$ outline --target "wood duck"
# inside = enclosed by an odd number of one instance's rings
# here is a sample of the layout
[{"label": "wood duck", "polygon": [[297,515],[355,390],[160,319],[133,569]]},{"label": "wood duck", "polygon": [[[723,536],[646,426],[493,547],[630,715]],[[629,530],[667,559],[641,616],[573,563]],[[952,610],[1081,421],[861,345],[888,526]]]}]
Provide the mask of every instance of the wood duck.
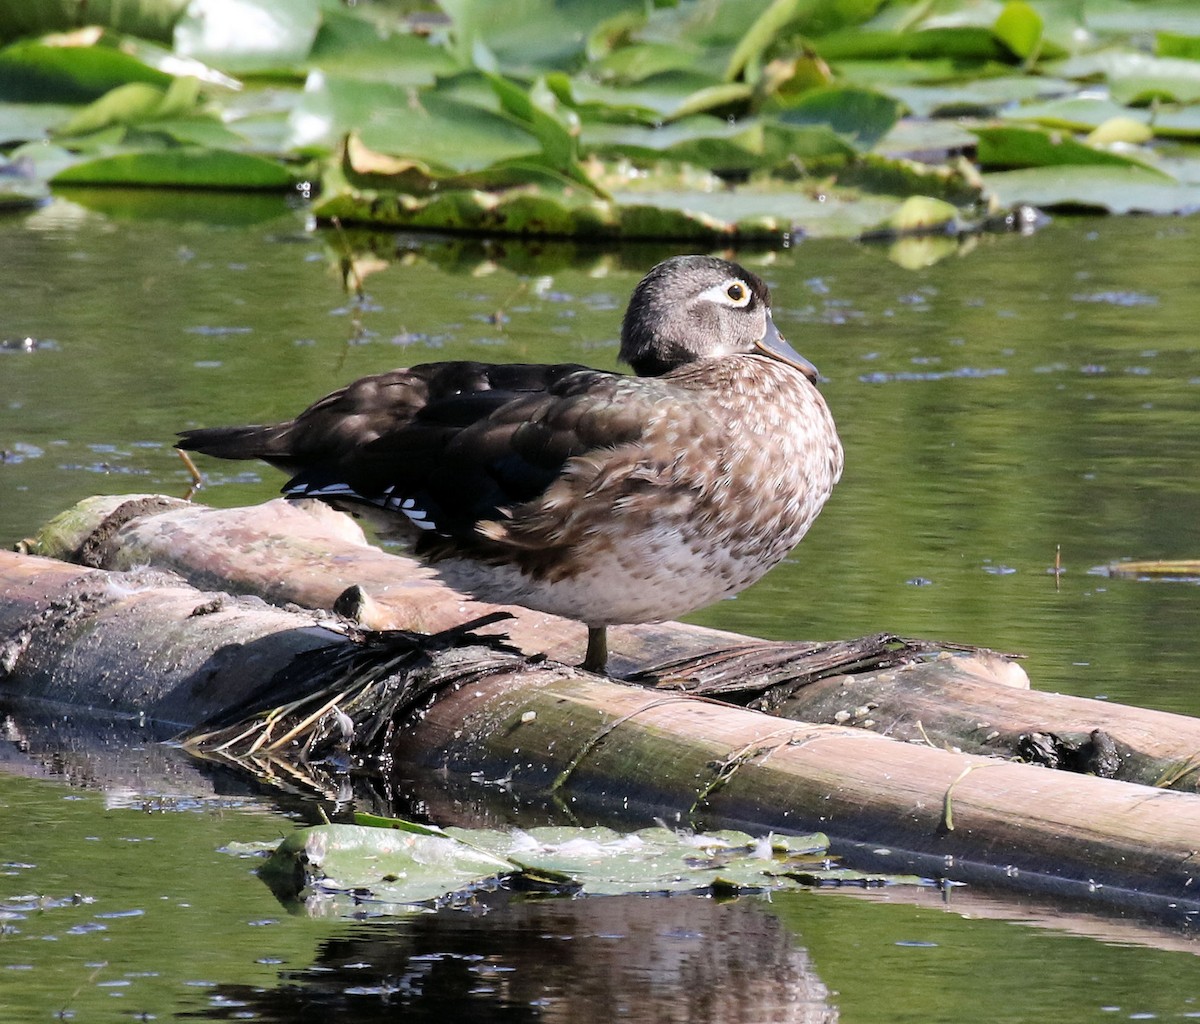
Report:
[{"label": "wood duck", "polygon": [[743,590],[780,562],[808,530],[840,476],[844,456],[831,414],[815,385],[817,370],[782,338],[772,321],[768,288],[760,278],[735,263],[700,255],[670,258],[651,269],[634,291],[622,324],[620,356],[636,377],[577,365],[493,364],[465,361],[429,363],[361,378],[319,400],[290,422],[182,431],[177,447],[227,459],[261,459],[292,474],[283,492],[292,498],[316,498],[369,519],[385,536],[406,539],[450,586],[486,601],[523,606],[575,619],[589,626],[585,669],[603,673],[607,660],[607,625],[669,620]]}]

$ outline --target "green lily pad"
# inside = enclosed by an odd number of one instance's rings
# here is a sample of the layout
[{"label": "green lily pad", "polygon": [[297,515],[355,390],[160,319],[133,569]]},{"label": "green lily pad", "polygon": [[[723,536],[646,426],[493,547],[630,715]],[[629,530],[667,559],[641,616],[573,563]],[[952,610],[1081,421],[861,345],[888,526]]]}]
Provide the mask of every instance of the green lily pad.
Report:
[{"label": "green lily pad", "polygon": [[802,95],[799,100],[781,113],[779,118],[783,123],[791,125],[826,126],[860,150],[869,150],[894,126],[899,117],[899,105],[896,100],[879,92],[864,89],[831,87],[810,90]]},{"label": "green lily pad", "polygon": [[290,116],[291,133],[290,146],[305,151],[330,149],[346,134],[356,130],[369,148],[396,156],[411,156],[441,171],[477,171],[499,161],[538,155],[542,149],[532,133],[513,118],[437,91],[427,91],[413,98],[404,87],[315,74],[309,80],[303,97]]},{"label": "green lily pad", "polygon": [[1200,60],[1200,35],[1184,35],[1173,32],[1160,32],[1156,33],[1155,46],[1155,55],[1162,57],[1175,57],[1193,60]]},{"label": "green lily pad", "polygon": [[1049,72],[1064,78],[1083,80],[1101,79],[1105,82],[1113,99],[1121,104],[1146,103],[1156,99],[1185,103],[1200,100],[1200,62],[1176,57],[1155,57],[1130,49],[1110,49],[1072,57],[1046,67]]},{"label": "green lily pad", "polygon": [[1150,112],[1127,107],[1107,99],[1092,97],[1071,96],[1038,103],[1026,103],[1001,113],[1001,117],[1006,120],[1035,123],[1054,128],[1063,128],[1076,131],[1090,131],[1114,117],[1127,116],[1149,123],[1151,117]]},{"label": "green lily pad", "polygon": [[116,31],[169,43],[173,26],[190,0],[89,0],[85,9],[75,0],[0,0],[0,40],[10,40],[72,30],[84,25],[101,25]]},{"label": "green lily pad", "polygon": [[170,76],[154,68],[105,41],[92,45],[52,45],[36,40],[22,40],[0,50],[0,101],[29,102],[88,102],[121,85],[138,82],[164,87],[170,82]]},{"label": "green lily pad", "polygon": [[423,905],[440,904],[477,889],[511,883],[566,895],[656,894],[708,890],[724,894],[832,884],[925,884],[916,877],[869,875],[829,866],[825,835],[755,837],[732,831],[695,835],[657,827],[624,834],[605,828],[537,828],[526,831],[450,829],[370,828],[357,825],[326,825],[296,830],[279,844],[259,873],[285,901],[315,897],[344,901],[348,911],[368,904],[374,912],[410,911]]},{"label": "green lily pad", "polygon": [[55,185],[53,202],[63,201],[94,212],[107,220],[115,222],[127,221],[138,222],[156,221],[181,224],[202,224],[243,228],[276,221],[289,214],[288,197],[283,193],[271,191],[206,191],[194,189],[150,188],[132,188],[120,186],[83,186]]},{"label": "green lily pad", "polygon": [[733,122],[698,114],[654,128],[622,125],[589,124],[583,127],[580,145],[583,150],[614,159],[626,158],[649,163],[664,159],[725,172],[750,170],[789,163],[793,160],[826,157],[848,158],[854,155],[855,149],[827,124],[793,125],[772,119],[748,118]]},{"label": "green lily pad", "polygon": [[359,893],[384,903],[415,904],[432,902],[459,889],[513,873],[512,863],[445,836],[423,835],[391,828],[375,828],[355,825],[329,824],[293,831],[280,844],[260,872],[284,897],[295,899],[307,890]]},{"label": "green lily pad", "polygon": [[46,138],[53,128],[67,121],[75,109],[72,105],[52,103],[5,103],[0,111],[0,146],[9,146],[19,142]]},{"label": "green lily pad", "polygon": [[729,122],[704,115],[697,115],[654,128],[620,125],[584,124],[579,145],[583,151],[616,158],[624,157],[651,162],[665,158],[717,169],[748,169],[763,165],[765,144],[762,125],[758,122]]},{"label": "green lily pad", "polygon": [[1004,62],[1009,52],[991,29],[980,26],[962,26],[924,29],[914,31],[844,30],[814,41],[815,48],[826,60],[836,63],[854,60],[931,59],[947,61],[966,60]]},{"label": "green lily pad", "polygon": [[648,42],[628,45],[614,51],[604,58],[590,65],[590,73],[602,80],[612,81],[625,85],[640,83],[647,79],[670,72],[686,72],[696,69],[701,52],[698,47],[666,42]]},{"label": "green lily pad", "polygon": [[308,56],[307,65],[327,72],[370,81],[408,86],[432,85],[438,76],[452,73],[460,68],[445,48],[434,43],[427,37],[399,31],[375,24],[350,10],[326,8]]},{"label": "green lily pad", "polygon": [[474,65],[484,70],[494,71],[502,67],[511,72],[525,75],[577,66],[583,54],[584,44],[598,23],[604,18],[640,9],[641,4],[632,0],[612,0],[602,5],[556,2],[552,0],[527,0],[506,6],[501,16],[491,0],[444,0],[437,5],[451,20],[451,49],[462,66]]},{"label": "green lily pad", "polygon": [[1200,211],[1200,184],[1180,183],[1139,166],[1093,165],[1030,168],[984,175],[984,183],[1004,207],[1024,203],[1044,208],[1090,209],[1120,214],[1136,212],[1166,214]]},{"label": "green lily pad", "polygon": [[183,188],[233,189],[286,189],[295,181],[293,173],[276,161],[248,154],[223,150],[180,148],[121,153],[84,160],[56,174],[50,181],[56,185],[135,185]]},{"label": "green lily pad", "polygon": [[787,26],[812,5],[805,0],[772,0],[752,24],[738,42],[725,69],[724,79],[731,82],[743,74],[752,63],[758,63],[767,49]]},{"label": "green lily pad", "polygon": [[1178,108],[1160,108],[1156,111],[1151,123],[1156,136],[1163,138],[1200,139],[1200,106],[1194,105]]},{"label": "green lily pad", "polygon": [[997,38],[1020,59],[1027,60],[1037,55],[1040,50],[1043,39],[1043,25],[1042,18],[1034,8],[1024,0],[1008,0],[993,26],[993,31]]},{"label": "green lily pad", "polygon": [[1146,167],[1143,162],[1108,150],[1098,149],[1075,140],[1072,135],[1051,131],[1001,126],[973,129],[979,140],[977,159],[982,166],[991,168],[1042,167],[1065,165],[1105,165]]},{"label": "green lily pad", "polygon": [[174,27],[174,49],[179,56],[199,60],[227,70],[245,73],[280,70],[298,65],[309,56],[321,19],[319,0],[289,0],[284,4],[273,0],[192,0]]},{"label": "green lily pad", "polygon": [[1072,97],[1017,107],[1001,115],[1007,120],[1031,122],[1051,127],[1059,127],[1079,131],[1090,131],[1115,118],[1125,118],[1144,124],[1159,138],[1200,138],[1200,107],[1194,105],[1184,106],[1162,105],[1153,110],[1122,105],[1106,99],[1078,97]]},{"label": "green lily pad", "polygon": [[[933,84],[888,83],[880,86],[881,90],[899,100],[917,117],[945,117],[964,114],[1006,114],[1003,108],[1042,99],[1051,99],[1076,91],[1077,86],[1062,79],[1023,75],[1003,75],[960,82],[944,82]],[[1014,107],[1012,114],[1017,118],[1020,108]]]},{"label": "green lily pad", "polygon": [[719,884],[723,890],[763,890],[776,887],[778,877],[789,863],[801,863],[819,875],[829,840],[822,834],[757,841],[750,835],[733,831],[694,835],[654,827],[625,835],[606,828],[561,828],[549,827],[511,833],[451,829],[447,832],[520,866],[523,870],[571,878],[589,895],[695,891]]},{"label": "green lily pad", "polygon": [[178,78],[171,81],[167,89],[140,82],[119,86],[80,110],[55,132],[61,136],[83,135],[92,133],[115,124],[128,125],[164,118],[171,118],[187,113],[196,107],[199,96],[199,84],[194,78]]},{"label": "green lily pad", "polygon": [[[946,154],[959,153],[975,147],[977,137],[955,121],[940,119],[931,120],[914,118],[903,118],[873,147],[877,154],[895,157],[901,157],[911,154]],[[930,156],[924,156],[925,161],[930,161]]]},{"label": "green lily pad", "polygon": [[1134,2],[1127,0],[1089,0],[1086,10],[1086,26],[1098,35],[1113,38],[1125,38],[1150,32],[1168,32],[1200,36],[1200,10],[1192,0],[1156,0],[1152,3]]}]

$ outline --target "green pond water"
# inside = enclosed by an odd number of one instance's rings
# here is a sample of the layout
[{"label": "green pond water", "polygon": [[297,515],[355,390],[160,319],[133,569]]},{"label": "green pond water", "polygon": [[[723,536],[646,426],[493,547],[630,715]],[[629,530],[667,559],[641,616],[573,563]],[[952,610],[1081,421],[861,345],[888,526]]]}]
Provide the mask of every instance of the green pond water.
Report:
[{"label": "green pond water", "polygon": [[[227,844],[274,837],[317,815],[313,804],[196,765],[135,729],[98,741],[73,730],[78,716],[9,710],[0,730],[0,1021],[186,1019],[309,1021],[400,1019],[710,1021],[1083,1021],[1200,1018],[1200,967],[1191,937],[1106,916],[968,892],[803,893],[726,903],[694,898],[532,901],[497,897],[474,911],[444,911],[393,921],[314,919],[283,907]],[[770,282],[779,327],[819,368],[848,453],[845,479],[795,555],[749,592],[691,616],[694,621],[773,638],[845,638],[883,629],[1022,652],[1035,687],[1200,715],[1200,588],[1195,581],[1114,579],[1093,570],[1121,559],[1200,559],[1200,220],[1058,219],[1033,237],[997,236],[921,270],[902,269],[883,248],[820,241],[737,255]],[[76,500],[95,493],[186,492],[189,477],[169,446],[177,428],[289,417],[314,398],[362,374],[429,359],[580,361],[612,368],[623,303],[642,272],[678,247],[631,246],[617,250],[320,234],[275,199],[81,195],[0,222],[0,540],[8,547]],[[208,462],[201,501],[228,506],[271,498],[283,477],[262,466]],[[349,253],[366,287],[361,303],[343,287]],[[462,803],[411,800],[447,824]]]}]

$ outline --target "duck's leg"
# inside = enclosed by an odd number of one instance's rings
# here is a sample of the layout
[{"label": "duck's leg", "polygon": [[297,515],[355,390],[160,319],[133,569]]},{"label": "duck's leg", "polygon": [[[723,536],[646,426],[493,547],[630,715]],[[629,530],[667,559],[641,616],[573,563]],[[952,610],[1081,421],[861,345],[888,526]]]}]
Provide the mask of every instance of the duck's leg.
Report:
[{"label": "duck's leg", "polygon": [[584,660],[581,666],[584,670],[606,675],[606,667],[608,654],[606,626],[588,626],[588,644]]}]

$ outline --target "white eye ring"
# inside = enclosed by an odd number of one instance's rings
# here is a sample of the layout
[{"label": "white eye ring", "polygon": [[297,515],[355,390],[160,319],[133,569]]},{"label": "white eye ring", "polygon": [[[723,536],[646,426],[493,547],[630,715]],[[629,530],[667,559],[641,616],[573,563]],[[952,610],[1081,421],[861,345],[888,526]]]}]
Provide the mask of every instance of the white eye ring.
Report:
[{"label": "white eye ring", "polygon": [[735,277],[727,280],[718,285],[712,286],[700,294],[698,298],[734,308],[745,308],[751,302],[753,295],[749,285],[741,279]]}]

